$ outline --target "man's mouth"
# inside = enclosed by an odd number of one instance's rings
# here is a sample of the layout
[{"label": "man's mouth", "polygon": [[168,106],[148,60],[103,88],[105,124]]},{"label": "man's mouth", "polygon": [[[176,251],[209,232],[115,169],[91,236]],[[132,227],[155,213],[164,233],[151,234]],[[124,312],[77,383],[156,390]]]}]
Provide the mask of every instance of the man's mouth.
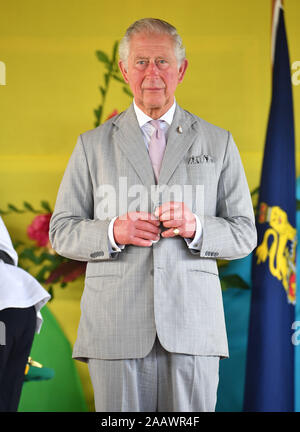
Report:
[{"label": "man's mouth", "polygon": [[145,90],[148,91],[157,91],[164,90],[164,88],[162,87],[147,87],[143,88],[144,92]]}]

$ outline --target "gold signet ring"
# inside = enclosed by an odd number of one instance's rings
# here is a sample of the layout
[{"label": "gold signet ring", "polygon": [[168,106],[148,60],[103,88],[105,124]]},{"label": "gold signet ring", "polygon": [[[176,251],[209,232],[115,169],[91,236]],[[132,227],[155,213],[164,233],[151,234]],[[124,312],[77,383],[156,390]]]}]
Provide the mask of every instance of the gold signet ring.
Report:
[{"label": "gold signet ring", "polygon": [[177,228],[176,227],[173,231],[173,232],[175,235],[179,235],[179,229]]}]

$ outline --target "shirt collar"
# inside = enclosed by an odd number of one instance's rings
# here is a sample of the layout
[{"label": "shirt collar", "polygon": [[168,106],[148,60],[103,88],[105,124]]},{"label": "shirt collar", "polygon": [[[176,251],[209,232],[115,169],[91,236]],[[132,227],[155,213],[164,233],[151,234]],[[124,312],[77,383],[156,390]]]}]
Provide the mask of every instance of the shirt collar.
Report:
[{"label": "shirt collar", "polygon": [[[144,113],[136,104],[134,100],[133,99],[133,104],[139,125],[141,128],[147,123],[153,119]],[[162,116],[158,120],[163,120],[170,125],[172,123],[176,107],[176,101],[174,97],[174,102],[170,109]]]}]

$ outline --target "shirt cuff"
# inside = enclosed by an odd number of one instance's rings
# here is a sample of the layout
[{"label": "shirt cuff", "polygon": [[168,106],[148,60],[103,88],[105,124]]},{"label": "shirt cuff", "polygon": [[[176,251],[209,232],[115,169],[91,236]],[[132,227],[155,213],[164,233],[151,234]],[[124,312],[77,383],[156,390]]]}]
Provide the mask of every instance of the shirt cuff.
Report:
[{"label": "shirt cuff", "polygon": [[194,214],[196,221],[196,230],[195,235],[193,239],[188,238],[184,238],[187,244],[189,249],[195,249],[200,251],[201,250],[202,242],[202,226],[201,222],[199,218],[196,214]]},{"label": "shirt cuff", "polygon": [[120,245],[116,243],[114,237],[113,233],[113,229],[114,223],[118,216],[115,216],[110,222],[108,229],[108,243],[109,253],[111,254],[115,253],[120,252],[124,249],[125,245]]}]

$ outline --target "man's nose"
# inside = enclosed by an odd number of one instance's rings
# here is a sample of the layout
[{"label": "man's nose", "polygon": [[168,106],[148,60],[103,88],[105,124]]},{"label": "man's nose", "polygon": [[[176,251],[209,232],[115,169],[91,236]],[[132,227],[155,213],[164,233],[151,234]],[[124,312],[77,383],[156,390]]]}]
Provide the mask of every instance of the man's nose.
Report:
[{"label": "man's nose", "polygon": [[158,75],[159,71],[159,69],[156,63],[153,61],[154,62],[149,62],[147,70],[147,73],[150,75]]}]

